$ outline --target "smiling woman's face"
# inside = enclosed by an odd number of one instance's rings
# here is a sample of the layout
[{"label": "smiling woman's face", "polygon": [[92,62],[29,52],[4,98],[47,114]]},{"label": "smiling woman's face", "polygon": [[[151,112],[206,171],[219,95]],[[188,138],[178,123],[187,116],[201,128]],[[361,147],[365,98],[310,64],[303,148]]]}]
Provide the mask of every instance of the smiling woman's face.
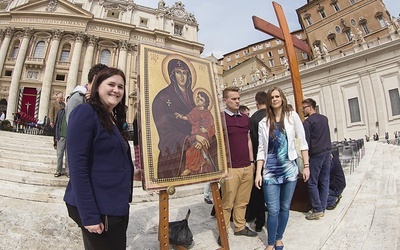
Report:
[{"label": "smiling woman's face", "polygon": [[124,87],[125,85],[123,79],[120,75],[114,75],[106,79],[99,85],[98,89],[99,95],[101,102],[105,105],[108,110],[112,112],[112,111],[118,104],[122,100],[124,93]]}]

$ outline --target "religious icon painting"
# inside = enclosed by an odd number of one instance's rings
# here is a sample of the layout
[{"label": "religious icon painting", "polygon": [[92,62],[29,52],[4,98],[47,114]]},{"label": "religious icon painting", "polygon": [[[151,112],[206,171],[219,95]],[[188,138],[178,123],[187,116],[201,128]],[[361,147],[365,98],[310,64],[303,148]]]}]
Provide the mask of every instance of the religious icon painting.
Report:
[{"label": "religious icon painting", "polygon": [[139,130],[144,190],[165,188],[217,180],[225,175],[227,171],[227,161],[221,116],[211,62],[204,59],[147,45],[140,45],[139,107]]}]

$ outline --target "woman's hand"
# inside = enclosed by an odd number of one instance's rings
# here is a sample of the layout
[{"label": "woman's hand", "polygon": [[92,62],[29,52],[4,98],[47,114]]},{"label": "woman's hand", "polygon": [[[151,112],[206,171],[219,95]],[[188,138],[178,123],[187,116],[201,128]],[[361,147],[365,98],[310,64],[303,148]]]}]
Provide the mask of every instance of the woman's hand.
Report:
[{"label": "woman's hand", "polygon": [[303,177],[305,183],[309,178],[310,174],[310,170],[308,166],[307,168],[304,168],[303,171]]},{"label": "woman's hand", "polygon": [[104,230],[104,225],[105,224],[101,223],[96,225],[85,226],[85,230],[86,229],[91,233],[96,233],[101,234]]},{"label": "woman's hand", "polygon": [[256,174],[255,181],[255,186],[259,189],[261,189],[262,183],[262,178],[261,174]]}]

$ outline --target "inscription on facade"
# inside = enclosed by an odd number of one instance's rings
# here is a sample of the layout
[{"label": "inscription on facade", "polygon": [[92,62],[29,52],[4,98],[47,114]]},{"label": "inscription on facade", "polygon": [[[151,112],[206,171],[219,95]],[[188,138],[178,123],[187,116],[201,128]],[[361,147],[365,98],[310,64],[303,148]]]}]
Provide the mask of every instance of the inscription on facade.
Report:
[{"label": "inscription on facade", "polygon": [[96,26],[91,25],[89,26],[88,27],[89,30],[102,31],[110,33],[118,34],[123,35],[129,35],[129,32],[122,30],[120,30],[112,28]]},{"label": "inscription on facade", "polygon": [[151,37],[140,36],[138,35],[133,35],[132,38],[134,40],[148,42],[156,43],[154,42],[163,43],[164,41],[165,40],[161,38],[157,38],[155,39]]},{"label": "inscription on facade", "polygon": [[59,25],[63,25],[74,26],[85,27],[86,25],[85,23],[77,21],[67,20],[48,19],[40,18],[14,18],[13,17],[12,22],[25,23],[41,23]]}]

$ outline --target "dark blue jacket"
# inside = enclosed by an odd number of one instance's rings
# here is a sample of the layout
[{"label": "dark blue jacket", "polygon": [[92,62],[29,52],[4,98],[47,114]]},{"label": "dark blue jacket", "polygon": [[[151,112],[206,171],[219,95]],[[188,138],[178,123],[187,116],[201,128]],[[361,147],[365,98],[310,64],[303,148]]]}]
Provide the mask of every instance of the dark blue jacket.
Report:
[{"label": "dark blue jacket", "polygon": [[314,113],[307,118],[303,123],[307,142],[309,149],[309,157],[316,157],[327,152],[330,152],[332,148],[331,146],[331,142],[329,126],[327,117],[318,113]]},{"label": "dark blue jacket", "polygon": [[132,199],[133,177],[133,164],[129,144],[124,140],[116,126],[111,132],[103,128],[95,111],[90,104],[81,104],[72,111],[69,121],[67,133],[68,133],[67,145],[68,151],[68,160],[70,171],[70,178],[64,198],[65,202],[78,208],[83,226],[93,225],[101,223],[101,215],[120,216],[126,216],[129,212],[129,203]]}]

